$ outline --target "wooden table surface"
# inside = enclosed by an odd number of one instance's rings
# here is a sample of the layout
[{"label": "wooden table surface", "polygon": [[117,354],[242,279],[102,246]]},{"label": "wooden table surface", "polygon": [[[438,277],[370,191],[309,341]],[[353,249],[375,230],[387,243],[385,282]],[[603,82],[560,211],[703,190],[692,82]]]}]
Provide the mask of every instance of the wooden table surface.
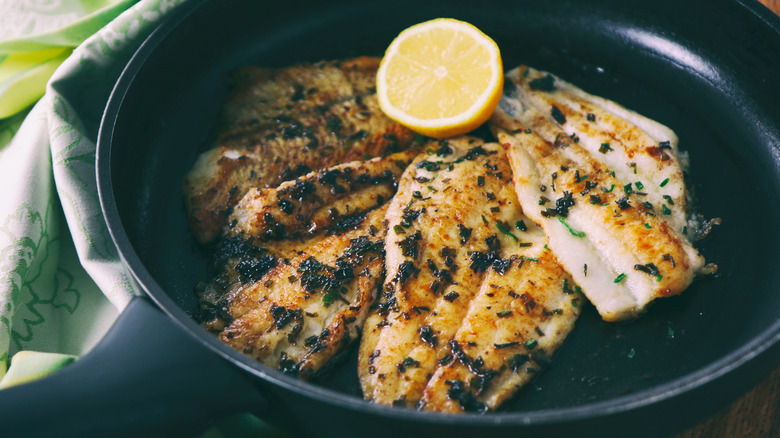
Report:
[{"label": "wooden table surface", "polygon": [[[780,368],[777,368],[768,378],[757,385],[754,389],[731,405],[695,427],[675,436],[674,438],[780,438]],[[780,15],[780,0],[758,0],[774,12]]]}]

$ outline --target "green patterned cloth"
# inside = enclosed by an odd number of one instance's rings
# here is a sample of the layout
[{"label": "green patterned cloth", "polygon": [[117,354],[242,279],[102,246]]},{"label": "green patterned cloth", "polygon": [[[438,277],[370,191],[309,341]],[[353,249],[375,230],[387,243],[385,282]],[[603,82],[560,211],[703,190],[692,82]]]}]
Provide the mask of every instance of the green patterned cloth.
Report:
[{"label": "green patterned cloth", "polygon": [[[4,192],[0,200],[0,389],[46,376],[88,352],[100,339],[135,293],[132,282],[125,272],[108,233],[99,207],[95,177],[95,144],[101,115],[110,93],[125,64],[157,23],[183,0],[90,0],[0,0],[0,186]],[[224,420],[204,434],[208,437],[244,436],[259,433],[263,436],[286,436],[246,413]]]}]

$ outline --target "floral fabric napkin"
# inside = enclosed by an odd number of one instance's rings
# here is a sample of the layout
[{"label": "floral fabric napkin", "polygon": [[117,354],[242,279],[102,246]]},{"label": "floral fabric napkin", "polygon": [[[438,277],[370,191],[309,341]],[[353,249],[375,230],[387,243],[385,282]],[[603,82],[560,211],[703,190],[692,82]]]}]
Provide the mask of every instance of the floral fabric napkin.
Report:
[{"label": "floral fabric napkin", "polygon": [[[95,144],[101,116],[113,86],[135,50],[161,20],[184,0],[97,0],[0,0],[0,190],[0,389],[46,376],[85,354],[97,343],[135,293],[131,278],[125,273],[103,220],[97,196],[95,173]],[[264,436],[286,436],[246,413],[224,420],[205,433],[205,437],[241,436],[260,433]]]}]

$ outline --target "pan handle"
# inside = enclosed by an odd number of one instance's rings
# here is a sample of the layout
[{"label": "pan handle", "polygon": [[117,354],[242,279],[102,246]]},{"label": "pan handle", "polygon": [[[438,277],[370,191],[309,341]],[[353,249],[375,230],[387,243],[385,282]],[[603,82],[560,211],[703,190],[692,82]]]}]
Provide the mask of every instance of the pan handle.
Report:
[{"label": "pan handle", "polygon": [[156,308],[145,298],[135,297],[96,347],[84,357],[47,378],[0,391],[0,428],[4,437],[13,436],[35,437],[52,436],[65,437],[108,436],[193,436],[217,417],[250,409],[255,412],[264,410],[268,403],[245,373],[202,345],[171,319]]}]

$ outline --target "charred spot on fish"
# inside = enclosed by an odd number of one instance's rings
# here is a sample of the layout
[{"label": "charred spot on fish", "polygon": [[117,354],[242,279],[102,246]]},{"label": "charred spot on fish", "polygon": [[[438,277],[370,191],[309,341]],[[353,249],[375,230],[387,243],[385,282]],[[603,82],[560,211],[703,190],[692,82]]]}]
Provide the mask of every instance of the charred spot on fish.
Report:
[{"label": "charred spot on fish", "polygon": [[252,243],[237,236],[223,238],[217,246],[215,252],[213,260],[211,264],[211,269],[215,271],[221,270],[230,259],[238,257],[254,257],[265,254],[267,251],[261,248],[255,247]]},{"label": "charred spot on fish", "polygon": [[383,241],[373,241],[366,236],[360,236],[350,240],[350,245],[344,251],[341,258],[346,257],[353,257],[357,258],[369,253],[376,253],[378,254],[383,253]]},{"label": "charred spot on fish", "polygon": [[256,282],[263,278],[270,270],[276,267],[277,263],[276,257],[267,254],[257,257],[242,257],[236,265],[235,268],[239,274],[239,278],[242,283],[245,284],[252,282]]},{"label": "charred spot on fish", "polygon": [[529,355],[525,354],[516,354],[508,360],[508,364],[510,368],[513,372],[517,373],[521,371],[523,366],[527,363],[530,359]]},{"label": "charred spot on fish", "polygon": [[475,251],[469,253],[469,258],[470,262],[469,266],[474,273],[482,272],[486,271],[489,266],[493,263],[488,254],[484,252]]},{"label": "charred spot on fish", "polygon": [[333,225],[331,230],[328,234],[339,234],[343,233],[347,231],[354,230],[360,227],[364,221],[367,214],[367,212],[362,212],[344,216],[339,216]]},{"label": "charred spot on fish", "polygon": [[335,117],[328,117],[326,121],[326,127],[333,135],[340,136],[343,129],[343,123],[340,118],[333,116]]},{"label": "charred spot on fish", "polygon": [[293,186],[284,191],[289,191],[290,196],[294,199],[299,201],[303,201],[310,195],[316,192],[316,187],[313,181],[306,179],[297,179],[293,185]]},{"label": "charred spot on fish", "polygon": [[465,387],[464,383],[460,380],[446,380],[445,383],[450,386],[447,392],[447,396],[452,400],[457,401],[466,412],[485,412],[487,409],[486,405],[476,400],[476,399]]},{"label": "charred spot on fish", "polygon": [[434,349],[438,344],[438,338],[434,330],[428,325],[425,325],[420,328],[418,332],[420,336],[421,340],[422,340],[428,344]]},{"label": "charred spot on fish", "polygon": [[496,153],[496,151],[487,151],[481,146],[477,146],[468,150],[466,154],[459,158],[454,161],[454,163],[458,163],[466,161],[471,161],[475,159],[480,156],[488,156],[492,155]]},{"label": "charred spot on fish", "polygon": [[355,277],[354,273],[353,268],[349,263],[343,260],[336,260],[336,269],[334,272],[334,278],[338,281],[343,282],[351,280]]},{"label": "charred spot on fish", "polygon": [[501,243],[496,233],[484,239],[486,243],[491,254],[491,258],[497,258],[499,252],[501,248]]},{"label": "charred spot on fish", "polygon": [[[233,316],[229,310],[229,303],[227,299],[220,299],[213,303],[205,300],[200,301],[200,311],[199,320],[202,322],[210,321],[216,318],[218,318],[228,324],[233,321]],[[228,338],[232,338],[232,332],[227,332]]]},{"label": "charred spot on fish", "polygon": [[270,309],[271,314],[275,322],[276,329],[282,329],[285,327],[291,322],[298,320],[298,321],[302,320],[302,309],[289,309],[282,306],[272,305]]},{"label": "charred spot on fish", "polygon": [[555,105],[551,105],[551,115],[552,117],[557,123],[562,125],[566,123],[566,118],[562,111]]},{"label": "charred spot on fish", "polygon": [[365,140],[368,134],[368,133],[365,129],[361,129],[352,134],[348,137],[350,140],[357,141],[361,141]]},{"label": "charred spot on fish", "polygon": [[453,151],[452,147],[449,144],[446,140],[439,140],[438,144],[438,148],[435,150],[435,154],[440,157],[444,157],[452,153]]},{"label": "charred spot on fish", "polygon": [[511,259],[497,259],[493,261],[492,267],[494,271],[503,276],[510,269],[512,261]]},{"label": "charred spot on fish", "polygon": [[279,199],[278,203],[277,204],[281,211],[286,214],[290,214],[293,212],[294,208],[294,204],[288,200],[284,199]]},{"label": "charred spot on fish", "polygon": [[459,296],[460,295],[456,292],[452,291],[446,294],[445,294],[443,298],[447,301],[451,303],[455,301]]},{"label": "charred spot on fish", "polygon": [[299,376],[300,370],[300,365],[293,360],[289,358],[285,352],[281,352],[279,370],[285,374],[295,377]]},{"label": "charred spot on fish", "polygon": [[413,262],[409,261],[405,261],[399,265],[398,271],[394,279],[398,284],[402,286],[415,274],[417,270]]},{"label": "charred spot on fish", "polygon": [[529,87],[533,90],[551,92],[556,90],[555,82],[553,76],[547,74],[546,76],[534,79],[529,82]]},{"label": "charred spot on fish", "polygon": [[456,251],[452,248],[444,246],[440,251],[440,255],[444,260],[445,264],[453,273],[457,271],[457,266],[455,263],[456,255]]},{"label": "charred spot on fish", "polygon": [[555,210],[557,214],[563,217],[568,217],[569,209],[575,205],[575,202],[572,194],[568,191],[564,191],[562,197],[556,200],[555,204],[556,204]]},{"label": "charred spot on fish", "polygon": [[[400,309],[397,303],[397,299],[395,297],[391,297],[386,301],[376,304],[376,309],[378,314],[382,316],[387,316],[391,311],[399,313]],[[389,325],[388,320],[384,320],[385,325],[381,325],[384,326]]]},{"label": "charred spot on fish", "polygon": [[502,349],[512,347],[520,344],[519,340],[514,342],[510,342],[497,344],[493,344],[496,349]]},{"label": "charred spot on fish", "polygon": [[401,225],[407,228],[410,227],[412,222],[416,220],[420,216],[424,209],[418,210],[413,210],[409,208],[406,208],[402,215]]},{"label": "charred spot on fish", "polygon": [[496,370],[484,370],[483,373],[477,375],[472,378],[469,382],[469,386],[475,391],[477,395],[481,394],[488,389],[493,378],[499,374]]},{"label": "charred spot on fish", "polygon": [[408,236],[404,239],[396,243],[402,249],[402,254],[406,257],[410,257],[416,259],[418,252],[418,243],[422,238],[421,231],[417,230],[414,234]]},{"label": "charred spot on fish", "polygon": [[580,193],[580,195],[584,196],[588,194],[591,190],[597,187],[599,185],[595,182],[591,181],[586,181],[585,186],[585,187]]},{"label": "charred spot on fish", "polygon": [[418,169],[421,169],[433,172],[438,171],[441,169],[440,163],[429,161],[420,161],[414,166]]},{"label": "charred spot on fish", "polygon": [[644,272],[652,276],[656,276],[659,275],[659,270],[656,265],[652,263],[649,263],[645,264],[636,264],[634,265],[634,269],[639,271]]},{"label": "charred spot on fish", "polygon": [[458,224],[458,231],[460,238],[460,242],[461,244],[465,244],[467,242],[471,235],[473,230],[461,224]]}]

